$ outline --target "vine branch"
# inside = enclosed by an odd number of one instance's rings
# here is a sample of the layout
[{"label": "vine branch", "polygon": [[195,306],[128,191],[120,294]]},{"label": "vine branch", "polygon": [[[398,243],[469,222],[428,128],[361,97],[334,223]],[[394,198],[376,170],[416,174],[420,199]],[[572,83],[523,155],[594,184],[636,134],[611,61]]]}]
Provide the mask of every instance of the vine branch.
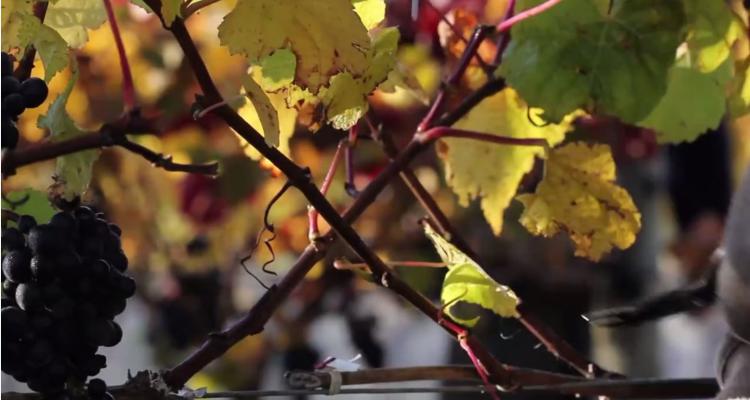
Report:
[{"label": "vine branch", "polygon": [[117,50],[122,73],[123,85],[122,84],[123,100],[126,112],[136,108],[137,103],[133,79],[128,59],[114,11],[110,0],[102,0],[104,4],[110,26]]},{"label": "vine branch", "polygon": [[3,178],[13,175],[17,169],[27,165],[82,151],[117,146],[122,147],[142,157],[158,167],[168,171],[174,171],[212,175],[218,174],[218,163],[196,164],[184,164],[172,162],[171,157],[160,154],[129,140],[126,135],[130,133],[153,131],[152,121],[142,118],[135,113],[127,113],[116,121],[102,126],[99,131],[81,135],[62,141],[50,141],[16,150],[4,151],[1,167]]},{"label": "vine branch", "polygon": [[[323,257],[328,245],[335,240],[334,231],[369,265],[376,281],[398,294],[442,327],[452,333],[446,322],[450,322],[431,302],[400,279],[362,240],[350,225],[377,197],[382,190],[413,158],[427,147],[426,143],[413,139],[399,155],[371,182],[343,215],[339,215],[314,184],[304,170],[276,149],[267,145],[263,137],[230,107],[222,106],[213,112],[287,176],[291,184],[297,188],[328,222],[332,230],[308,247],[278,286],[272,286],[244,317],[222,332],[210,335],[209,339],[198,350],[165,374],[165,380],[172,387],[179,388],[193,375],[222,354],[232,345],[249,334],[259,332],[275,309],[281,304],[315,263]],[[205,96],[200,99],[206,105],[220,103],[222,98],[183,22],[178,17],[169,28],[182,49]],[[466,346],[470,347],[493,381],[511,386],[510,377],[502,365],[470,334],[463,339]],[[457,109],[443,117],[438,121],[456,121],[484,98],[499,91],[505,84],[500,80],[493,80],[462,102]],[[160,0],[146,0],[152,10],[161,10]]]}]

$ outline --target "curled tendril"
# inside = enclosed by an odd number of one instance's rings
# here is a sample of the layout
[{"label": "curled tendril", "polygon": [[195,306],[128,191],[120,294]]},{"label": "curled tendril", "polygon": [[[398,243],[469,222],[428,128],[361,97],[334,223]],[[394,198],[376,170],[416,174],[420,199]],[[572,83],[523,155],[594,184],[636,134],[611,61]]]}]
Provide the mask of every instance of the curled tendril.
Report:
[{"label": "curled tendril", "polygon": [[240,263],[244,270],[250,275],[267,290],[270,287],[263,283],[262,280],[252,273],[245,263],[250,260],[260,244],[263,235],[266,231],[271,232],[271,236],[263,241],[264,244],[271,254],[271,258],[265,262],[263,264],[261,268],[264,273],[275,276],[279,275],[275,272],[267,268],[276,260],[275,253],[271,243],[274,241],[277,236],[274,225],[269,222],[269,214],[272,207],[292,185],[288,180],[281,189],[274,196],[268,204],[265,210],[263,221],[264,225],[258,234],[255,242],[250,250],[249,254],[240,260]]},{"label": "curled tendril", "polygon": [[24,204],[30,199],[30,195],[29,193],[25,193],[21,198],[17,200],[13,200],[9,198],[6,194],[2,194],[2,200],[6,202],[9,206],[11,210],[15,210],[18,207]]},{"label": "curled tendril", "polygon": [[534,120],[534,118],[538,118],[541,119],[541,116],[537,115],[538,116],[532,116],[531,111],[531,107],[527,106],[526,115],[529,122],[536,127],[542,128],[547,126],[551,124],[549,121],[544,121],[540,123]]}]

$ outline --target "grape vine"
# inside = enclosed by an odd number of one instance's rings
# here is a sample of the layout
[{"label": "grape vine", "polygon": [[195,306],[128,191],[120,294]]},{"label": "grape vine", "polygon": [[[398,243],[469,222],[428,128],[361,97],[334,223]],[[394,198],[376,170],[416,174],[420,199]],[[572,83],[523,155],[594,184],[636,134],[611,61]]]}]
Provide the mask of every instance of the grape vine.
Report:
[{"label": "grape vine", "polygon": [[[521,204],[517,226],[538,237],[566,236],[574,254],[595,262],[633,245],[642,226],[641,214],[627,190],[617,182],[616,159],[610,146],[580,134],[579,126],[607,118],[661,144],[689,142],[726,119],[750,113],[748,11],[737,1],[682,0],[653,6],[649,1],[511,0],[486,25],[471,7],[443,7],[411,1],[413,18],[426,10],[438,14],[433,26],[445,67],[434,75],[440,82],[428,94],[401,54],[414,32],[387,25],[385,0],[260,0],[237,2],[230,7],[219,0],[49,0],[3,3],[2,84],[2,179],[29,180],[22,170],[47,160],[56,160],[48,199],[61,210],[44,223],[35,216],[3,209],[2,256],[3,371],[47,398],[113,399],[117,392],[95,377],[107,364],[98,347],[118,345],[124,333],[115,320],[137,288],[129,274],[121,228],[83,201],[116,189],[121,182],[95,176],[98,170],[113,169],[131,153],[166,171],[193,173],[182,181],[186,190],[204,191],[181,202],[181,213],[201,212],[186,219],[199,231],[186,246],[188,255],[244,252],[241,248],[214,250],[224,240],[209,239],[210,225],[234,218],[227,205],[255,201],[232,193],[239,181],[224,182],[218,160],[236,143],[219,134],[198,135],[202,144],[188,149],[169,140],[170,130],[233,131],[244,153],[283,184],[262,215],[262,223],[276,237],[288,232],[269,223],[270,208],[288,188],[297,189],[306,204],[308,245],[275,284],[268,286],[258,301],[230,325],[208,335],[203,343],[176,365],[159,373],[145,372],[116,390],[192,396],[184,384],[241,340],[260,333],[309,272],[342,242],[361,262],[345,264],[370,275],[371,281],[401,297],[455,339],[474,365],[459,372],[460,378],[482,383],[491,397],[498,398],[497,390],[522,391],[524,386],[549,385],[560,393],[579,393],[607,395],[623,385],[642,395],[660,392],[647,383],[626,381],[621,374],[603,368],[546,325],[513,290],[490,275],[490,266],[451,221],[452,216],[409,166],[432,148],[444,169],[446,187],[464,208],[476,200],[493,235],[503,235],[511,204]],[[423,230],[443,262],[405,262],[398,265],[446,267],[439,304],[410,284],[354,224],[395,179],[401,178],[427,215]],[[513,318],[573,372],[565,375],[505,365],[472,331],[481,314],[469,318],[452,312],[456,303],[471,303],[504,318]],[[345,131],[321,180],[291,151],[291,137],[301,126],[310,131]],[[401,93],[428,100],[403,148],[379,117],[379,97]],[[99,75],[115,75],[122,94],[119,117],[93,123],[68,109],[77,102],[96,109],[97,96],[75,97]],[[185,23],[210,11],[224,14],[211,20],[226,59],[241,60],[241,74],[213,75],[226,66],[214,61],[196,27]],[[158,30],[169,33],[170,51],[134,55],[125,25],[137,19],[151,36]],[[92,65],[82,52],[91,32],[108,20],[117,64]],[[372,365],[382,365],[383,351],[372,335],[373,323],[347,312],[351,338]],[[366,153],[361,142],[373,138],[387,157],[364,185],[355,182],[355,154]],[[318,351],[295,336],[283,360],[288,369],[324,370]],[[171,68],[164,87],[151,88],[138,74],[147,69],[142,59]],[[334,198],[338,167],[343,161],[345,202]],[[130,171],[128,182],[152,186],[149,174]],[[340,390],[333,377],[304,389]],[[694,382],[694,393],[716,392],[712,382]],[[24,112],[50,104],[33,122]],[[171,257],[170,240],[151,244]],[[124,150],[97,163],[104,148]],[[83,15],[67,15],[69,2],[81,7]],[[687,394],[666,384],[666,397]],[[241,256],[234,262],[254,276]],[[30,127],[37,127],[45,139],[35,139]],[[180,108],[163,106],[178,97]],[[323,379],[313,375],[294,375],[300,379]],[[61,26],[61,20],[77,21],[71,26]],[[447,376],[455,376],[455,370],[439,370]],[[175,150],[174,159],[160,151]],[[272,260],[277,257],[267,240]]]}]

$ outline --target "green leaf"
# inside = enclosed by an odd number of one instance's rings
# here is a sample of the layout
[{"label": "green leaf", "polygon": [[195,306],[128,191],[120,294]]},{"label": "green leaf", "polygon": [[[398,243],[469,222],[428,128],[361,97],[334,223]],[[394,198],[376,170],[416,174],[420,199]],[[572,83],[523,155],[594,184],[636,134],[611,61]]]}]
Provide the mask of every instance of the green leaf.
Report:
[{"label": "green leaf", "polygon": [[30,215],[34,217],[38,223],[47,223],[56,212],[50,203],[45,193],[31,189],[26,189],[7,193],[4,197],[14,202],[19,201],[28,197],[23,203],[14,208],[10,204],[3,199],[2,204],[3,208],[10,209],[21,215]]},{"label": "green leaf", "polygon": [[58,0],[49,5],[44,21],[44,24],[56,30],[71,48],[79,48],[85,44],[88,40],[88,29],[95,29],[102,25],[107,19],[106,11],[101,0]]},{"label": "green leaf", "polygon": [[[54,191],[58,195],[67,200],[71,200],[85,192],[91,179],[93,163],[99,156],[99,150],[88,150],[63,156],[57,158]],[[51,104],[46,115],[40,116],[37,122],[39,128],[49,130],[52,140],[66,140],[86,133],[77,126],[67,112],[66,104],[78,78],[78,68],[73,63],[73,74],[65,89]]]},{"label": "green leaf", "polygon": [[251,1],[239,1],[235,7],[224,19],[219,28],[219,39],[234,54],[240,53],[245,55],[252,64],[282,48],[287,48],[295,54],[297,63],[294,83],[317,94],[320,88],[326,85],[331,77],[337,73],[348,72],[355,76],[363,75],[369,64],[370,41],[365,27],[356,13],[350,0],[290,0],[281,2],[276,0],[255,0]]},{"label": "green leaf", "polygon": [[246,92],[246,96],[252,103],[261,123],[264,137],[268,144],[275,147],[279,147],[279,138],[280,134],[279,121],[279,117],[277,112],[267,95],[258,83],[249,76],[243,77],[243,86]]},{"label": "green leaf", "polygon": [[296,58],[293,52],[288,49],[280,49],[267,56],[262,58],[254,68],[261,68],[260,74],[261,80],[259,83],[265,91],[272,92],[288,86],[293,82],[297,65]]},{"label": "green leaf", "polygon": [[25,10],[14,10],[8,18],[8,22],[4,25],[2,34],[3,42],[2,46],[5,51],[11,48],[24,48],[29,45],[33,45],[42,60],[45,71],[45,79],[48,83],[55,75],[67,66],[69,59],[69,49],[66,42],[57,31],[50,27],[41,23],[34,15],[29,13]]},{"label": "green leaf", "polygon": [[384,0],[352,0],[355,12],[357,13],[365,27],[369,30],[380,24],[385,18],[386,5]]},{"label": "green leaf", "polygon": [[433,243],[442,260],[448,264],[448,272],[445,277],[441,294],[442,303],[449,305],[446,309],[446,313],[454,320],[468,327],[474,326],[478,322],[479,316],[469,319],[456,315],[452,310],[454,304],[458,302],[472,303],[489,310],[502,317],[520,317],[517,310],[520,300],[509,287],[499,284],[494,280],[476,263],[433,230],[429,224],[424,224],[425,233]]},{"label": "green leaf", "polygon": [[686,10],[688,35],[687,44],[691,60],[691,64],[701,72],[712,72],[730,57],[733,44],[738,37],[743,34],[743,29],[741,24],[735,17],[727,2],[710,0],[683,0]]},{"label": "green leaf", "polygon": [[695,68],[678,63],[671,69],[667,92],[645,120],[637,124],[657,131],[657,141],[663,143],[676,143],[693,140],[708,130],[718,127],[726,111],[726,103],[725,86],[732,77],[732,60],[727,58],[722,65],[711,73],[704,73]]},{"label": "green leaf", "polygon": [[[513,28],[511,41],[499,71],[531,106],[544,109],[544,118],[557,123],[566,115],[579,108],[616,116],[626,122],[636,123],[646,117],[666,91],[668,72],[674,61],[677,46],[682,42],[685,17],[681,1],[628,0],[624,1],[594,0],[565,0],[543,13],[521,22]],[[522,0],[517,3],[518,12],[538,4],[541,0]]]},{"label": "green leaf", "polygon": [[172,24],[176,17],[180,16],[180,8],[183,0],[162,0],[162,7],[161,11],[165,24],[168,28]]}]

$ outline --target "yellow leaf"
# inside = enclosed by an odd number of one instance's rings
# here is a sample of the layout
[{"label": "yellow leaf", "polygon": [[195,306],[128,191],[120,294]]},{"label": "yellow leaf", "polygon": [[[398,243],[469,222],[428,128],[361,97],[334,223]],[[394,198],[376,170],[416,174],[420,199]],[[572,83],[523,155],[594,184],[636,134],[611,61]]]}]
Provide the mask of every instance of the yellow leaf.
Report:
[{"label": "yellow leaf", "polygon": [[243,78],[243,86],[246,92],[246,96],[251,102],[261,124],[264,137],[267,143],[272,146],[278,146],[280,133],[278,113],[272,104],[268,96],[254,79],[248,75]]},{"label": "yellow leaf", "polygon": [[[286,155],[290,155],[289,140],[294,133],[297,116],[297,110],[287,107],[284,93],[266,93],[270,103],[276,111],[278,116],[279,138],[278,149]],[[252,102],[247,102],[237,111],[253,128],[257,130],[265,136],[263,125]],[[243,146],[245,154],[249,157],[255,160],[259,160],[263,157],[254,148],[246,143],[239,135],[238,139]]]},{"label": "yellow leaf", "polygon": [[[540,148],[517,146],[502,146],[497,144],[465,139],[451,138],[440,141],[438,148],[439,155],[445,163],[446,181],[459,198],[460,205],[467,207],[472,199],[480,198],[483,212],[494,233],[498,236],[502,230],[504,211],[510,203],[522,178],[533,166],[535,157],[543,155],[544,150]],[[507,88],[502,91],[484,100],[454,125],[455,128],[518,138],[545,138],[551,147],[562,141],[565,133],[570,127],[571,116],[558,125],[551,124],[543,127],[536,126],[530,122],[527,113],[528,107],[513,89]]]},{"label": "yellow leaf", "polygon": [[608,145],[574,142],[552,151],[547,162],[545,178],[538,185],[535,193],[519,195],[517,199],[524,205],[525,209],[520,219],[521,224],[534,235],[551,236],[563,231],[569,234],[576,247],[575,254],[597,261],[614,247],[625,249],[632,245],[641,226],[641,216],[627,191],[623,188],[615,184],[615,165]]},{"label": "yellow leaf", "polygon": [[286,1],[268,0],[254,0],[252,1],[239,1],[234,9],[224,19],[219,28],[219,37],[223,45],[228,46],[231,53],[242,53],[253,63],[281,48],[288,48],[296,55],[297,65],[294,83],[315,93],[329,82],[330,77],[341,72],[348,72],[355,76],[360,76],[365,72],[369,64],[370,40],[365,27],[355,12],[351,0],[290,0]]},{"label": "yellow leaf", "polygon": [[352,0],[355,12],[357,13],[365,27],[369,30],[379,25],[385,17],[386,6],[384,0]]}]

